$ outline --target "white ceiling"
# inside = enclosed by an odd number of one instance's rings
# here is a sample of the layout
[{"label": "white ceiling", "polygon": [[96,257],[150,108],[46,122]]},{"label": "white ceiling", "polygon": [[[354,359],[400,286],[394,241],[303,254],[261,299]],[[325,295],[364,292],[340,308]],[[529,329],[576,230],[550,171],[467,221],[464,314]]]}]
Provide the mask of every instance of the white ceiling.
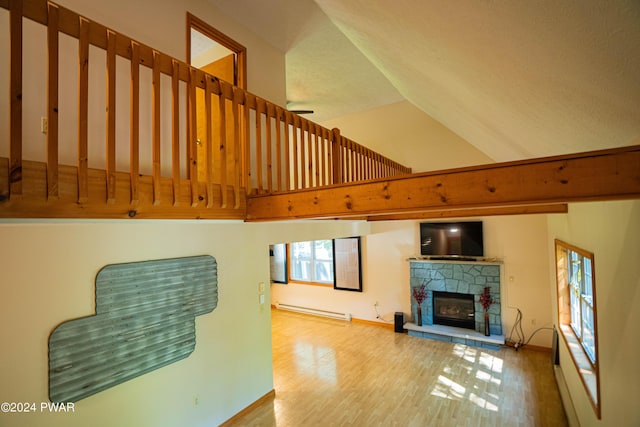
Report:
[{"label": "white ceiling", "polygon": [[311,109],[316,112],[309,119],[317,122],[385,105],[406,99],[497,161],[503,161],[615,147],[640,143],[640,0],[527,1],[499,0],[271,0],[208,0],[213,4],[286,54],[287,94],[290,109]]}]

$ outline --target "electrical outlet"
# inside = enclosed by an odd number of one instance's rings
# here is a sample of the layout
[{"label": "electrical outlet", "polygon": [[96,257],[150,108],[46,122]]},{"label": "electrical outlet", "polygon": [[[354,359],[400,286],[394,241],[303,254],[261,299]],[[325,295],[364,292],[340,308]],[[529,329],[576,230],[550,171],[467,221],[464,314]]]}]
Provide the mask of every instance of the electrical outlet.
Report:
[{"label": "electrical outlet", "polygon": [[48,119],[45,117],[41,117],[41,133],[46,134],[47,134],[48,130]]}]

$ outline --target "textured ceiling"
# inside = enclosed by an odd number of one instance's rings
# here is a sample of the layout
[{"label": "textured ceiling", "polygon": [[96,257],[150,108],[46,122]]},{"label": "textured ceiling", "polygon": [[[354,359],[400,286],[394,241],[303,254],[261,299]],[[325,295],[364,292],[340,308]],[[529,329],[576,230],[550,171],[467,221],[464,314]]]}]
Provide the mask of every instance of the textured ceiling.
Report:
[{"label": "textured ceiling", "polygon": [[287,94],[292,109],[312,109],[317,112],[309,118],[317,122],[406,99],[497,161],[511,160],[629,145],[640,142],[640,0],[524,1],[461,0],[444,2],[423,0],[208,0],[286,54]]}]

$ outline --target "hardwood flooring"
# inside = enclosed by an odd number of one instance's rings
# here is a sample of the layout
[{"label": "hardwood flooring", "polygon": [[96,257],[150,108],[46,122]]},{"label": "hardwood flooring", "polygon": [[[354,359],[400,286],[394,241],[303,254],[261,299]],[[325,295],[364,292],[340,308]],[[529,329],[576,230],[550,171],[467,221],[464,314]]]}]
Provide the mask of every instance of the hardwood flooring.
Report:
[{"label": "hardwood flooring", "polygon": [[413,337],[403,334],[394,333],[392,329],[360,323],[326,319],[277,310],[272,310],[274,380],[275,398],[268,399],[225,425],[238,426],[466,426],[513,426],[517,427],[540,426],[566,426],[567,422],[555,382],[549,353],[524,349],[505,348],[495,351]]}]

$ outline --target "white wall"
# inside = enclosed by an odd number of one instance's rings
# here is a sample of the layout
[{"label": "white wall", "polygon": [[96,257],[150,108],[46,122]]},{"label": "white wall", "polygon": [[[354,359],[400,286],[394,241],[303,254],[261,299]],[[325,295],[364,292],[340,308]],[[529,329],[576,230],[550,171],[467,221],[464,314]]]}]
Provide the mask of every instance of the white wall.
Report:
[{"label": "white wall", "polygon": [[374,109],[348,115],[320,123],[330,129],[336,127],[341,130],[341,134],[379,153],[413,169],[413,172],[439,170],[456,167],[493,163],[493,160],[459,136],[407,101],[402,101]]},{"label": "white wall", "polygon": [[95,314],[95,276],[107,264],[205,254],[214,256],[218,262],[219,302],[214,312],[196,317],[196,348],[190,357],[77,402],[74,415],[60,415],[44,413],[24,414],[0,414],[0,426],[174,426],[178,425],[207,426],[219,424],[272,389],[270,315],[269,304],[259,305],[258,282],[268,283],[268,262],[264,245],[257,243],[255,237],[256,226],[239,223],[215,224],[200,222],[81,222],[0,224],[0,257],[2,264],[0,327],[3,345],[0,373],[0,396],[2,401],[48,402],[48,336],[57,325],[66,320]]},{"label": "white wall", "polygon": [[[377,301],[379,305],[378,310],[385,321],[392,323],[394,312],[399,311],[410,317],[409,264],[406,259],[419,253],[419,221],[398,221],[394,222],[377,222],[369,224],[371,231],[363,240],[363,292],[338,291],[330,287],[311,286],[296,284],[272,284],[272,302],[295,304],[317,308],[351,313],[354,318],[372,321],[377,321],[373,303]],[[503,332],[508,336],[516,319],[517,307],[523,312],[522,327],[527,338],[539,327],[552,327],[551,295],[549,291],[549,275],[546,220],[546,215],[523,215],[519,216],[491,217],[478,218],[484,222],[486,257],[495,257],[504,261],[502,290],[503,306]],[[551,347],[551,330],[543,329],[533,337],[530,344],[545,347]]]},{"label": "white wall", "polygon": [[[281,106],[286,105],[284,53],[277,50],[203,0],[172,1],[168,0],[115,0],[106,2],[94,0],[60,0],[59,4],[144,44],[186,62],[186,13],[190,12],[224,33],[247,48],[247,90]],[[46,27],[29,20],[24,20],[22,105],[23,111],[23,156],[25,160],[44,161],[46,157],[46,135],[41,132],[40,118],[47,116],[46,109],[47,78]],[[60,40],[59,135],[60,141],[59,158],[61,164],[73,165],[77,164],[78,71],[77,40],[62,34]],[[106,55],[104,50],[91,46],[89,59],[89,167],[103,169],[105,162],[106,129],[105,104]],[[116,82],[116,168],[123,171],[129,169],[130,64],[118,56]],[[0,135],[0,157],[9,157],[8,138],[9,98],[9,12],[0,7],[0,57],[6,66],[0,67],[0,126],[3,131]],[[140,171],[144,174],[151,174],[151,146],[152,130],[151,101],[152,97],[151,72],[148,67],[140,66]],[[170,77],[163,75],[161,79],[161,163],[163,176],[171,176],[171,142],[172,122]],[[180,120],[181,159],[186,158],[186,108],[182,108]],[[187,84],[180,83],[180,105],[186,106]],[[186,165],[182,161],[182,176],[186,178]]]},{"label": "white wall", "polygon": [[219,301],[215,311],[196,318],[196,349],[185,359],[76,402],[74,414],[62,415],[36,412],[32,414],[0,414],[0,423],[3,427],[76,426],[171,427],[181,425],[197,427],[218,425],[273,389],[271,349],[271,329],[268,285],[265,304],[259,304],[259,282],[269,284],[268,245],[283,237],[291,240],[297,236],[307,239],[356,235],[367,232],[367,224],[343,221],[305,222],[286,224],[247,224],[239,222],[181,221],[13,221],[0,224],[0,256],[2,271],[0,286],[0,336],[2,340],[2,362],[0,366],[0,401],[39,402],[48,402],[48,336],[63,321],[95,314],[95,276],[107,264],[207,254],[215,257],[218,263]]},{"label": "white wall", "polygon": [[[52,414],[0,414],[0,426],[22,426],[210,426],[219,424],[273,389],[269,305],[258,305],[258,283],[269,281],[267,242],[256,237],[265,226],[229,222],[113,221],[50,221],[4,222],[0,224],[0,337],[2,352],[0,367],[0,401],[43,402],[48,401],[47,342],[50,331],[63,320],[95,314],[95,275],[105,264],[209,253],[219,261],[219,305],[213,312],[196,318],[196,350],[186,359],[77,402],[75,413],[67,416]],[[185,60],[186,46],[186,11],[191,12],[248,48],[248,90],[281,105],[286,104],[284,55],[224,15],[205,0],[138,0],[134,1],[60,0],[60,4],[169,55]],[[46,28],[25,20],[23,120],[24,159],[41,161],[44,151],[45,135],[40,133],[40,117],[45,116],[46,58],[42,51],[46,45]],[[77,43],[61,35],[61,74],[69,79],[60,88],[60,112],[61,162],[75,164],[77,101]],[[91,99],[90,106],[90,158],[104,159],[104,53],[92,47],[90,66]],[[117,91],[117,153],[128,153],[128,62],[118,59]],[[0,114],[6,126],[0,126],[0,156],[8,157],[8,66],[0,68]],[[0,55],[8,65],[8,12],[0,8]],[[149,141],[149,105],[141,110],[141,145]],[[163,148],[167,148],[169,120],[163,116]],[[141,87],[141,101],[150,99],[150,87]],[[150,152],[141,150],[141,161],[150,160]],[[150,72],[141,66],[141,77],[148,80]],[[170,99],[164,91],[163,106]]]},{"label": "white wall", "polygon": [[[571,204],[568,215],[549,216],[549,266],[554,264],[553,239],[557,238],[594,253],[595,282],[602,419],[597,421],[574,365],[562,340],[560,340],[560,366],[581,426],[640,426],[640,369],[637,358],[640,353],[640,228],[640,200],[609,202]],[[552,291],[555,296],[555,270],[550,268]],[[554,322],[557,323],[557,305],[554,297]]]}]

